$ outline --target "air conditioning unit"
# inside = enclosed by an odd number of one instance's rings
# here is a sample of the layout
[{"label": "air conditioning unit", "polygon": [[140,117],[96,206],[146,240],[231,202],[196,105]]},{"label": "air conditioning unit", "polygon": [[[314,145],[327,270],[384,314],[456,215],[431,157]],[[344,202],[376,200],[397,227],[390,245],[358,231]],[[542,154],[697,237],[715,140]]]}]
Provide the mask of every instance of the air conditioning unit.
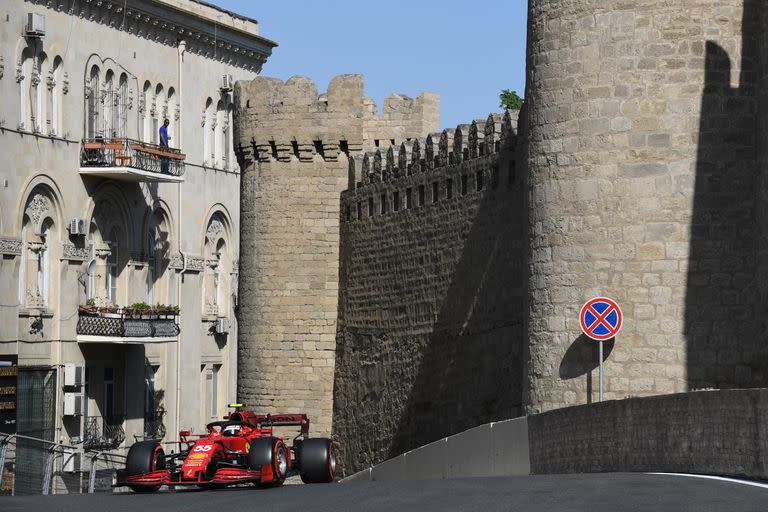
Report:
[{"label": "air conditioning unit", "polygon": [[31,37],[40,37],[45,35],[45,17],[43,14],[35,13],[29,12],[31,13],[27,13],[27,18],[25,26],[25,35]]},{"label": "air conditioning unit", "polygon": [[84,395],[81,393],[64,393],[64,416],[81,416],[83,412],[84,408]]},{"label": "air conditioning unit", "polygon": [[75,387],[82,386],[84,382],[85,369],[84,365],[72,363],[66,363],[64,366],[64,386],[71,386]]},{"label": "air conditioning unit", "polygon": [[229,320],[225,318],[218,318],[215,323],[214,328],[215,333],[220,334],[225,334],[229,332]]},{"label": "air conditioning unit", "polygon": [[232,91],[234,85],[232,75],[228,74],[224,74],[223,76],[222,74],[221,90],[227,92]]},{"label": "air conditioning unit", "polygon": [[81,471],[82,467],[83,452],[70,448],[66,448],[62,450],[62,471],[68,473],[75,473]]},{"label": "air conditioning unit", "polygon": [[69,229],[70,235],[75,236],[84,236],[86,233],[86,225],[84,220],[79,218],[73,218],[70,223]]}]

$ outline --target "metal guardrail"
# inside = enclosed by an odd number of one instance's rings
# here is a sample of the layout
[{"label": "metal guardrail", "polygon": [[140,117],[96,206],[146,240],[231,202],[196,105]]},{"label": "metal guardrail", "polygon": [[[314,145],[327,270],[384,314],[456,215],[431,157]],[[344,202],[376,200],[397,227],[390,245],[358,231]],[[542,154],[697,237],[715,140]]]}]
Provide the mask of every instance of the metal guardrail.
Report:
[{"label": "metal guardrail", "polygon": [[116,138],[110,139],[97,137],[89,139],[83,139],[80,160],[81,167],[129,167],[154,173],[180,177],[184,175],[185,169],[184,161],[186,157],[180,150],[125,138]]},{"label": "metal guardrail", "polygon": [[117,469],[125,466],[126,456],[118,451],[93,451],[74,446],[16,434],[10,435],[0,434],[0,495],[6,494],[19,495],[112,492]]}]

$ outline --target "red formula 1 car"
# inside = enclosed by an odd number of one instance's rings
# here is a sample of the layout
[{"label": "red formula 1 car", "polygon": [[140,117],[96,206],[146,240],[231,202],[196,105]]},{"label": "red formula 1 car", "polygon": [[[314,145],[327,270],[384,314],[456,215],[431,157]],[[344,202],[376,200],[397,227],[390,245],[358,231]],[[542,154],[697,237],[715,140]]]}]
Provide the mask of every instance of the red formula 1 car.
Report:
[{"label": "red formula 1 car", "polygon": [[[188,430],[179,432],[179,453],[166,454],[161,443],[155,440],[142,441],[133,445],[128,452],[125,470],[118,471],[116,486],[127,486],[136,492],[156,492],[161,486],[194,485],[204,488],[215,488],[234,484],[251,482],[257,485],[281,485],[288,476],[299,474],[304,483],[333,482],[336,460],[333,442],[326,438],[308,438],[309,420],[305,414],[260,415],[239,408],[224,420],[208,423],[206,434],[192,436]],[[292,441],[292,447],[287,444],[288,438],[273,436],[273,427],[300,426],[300,432]]]}]

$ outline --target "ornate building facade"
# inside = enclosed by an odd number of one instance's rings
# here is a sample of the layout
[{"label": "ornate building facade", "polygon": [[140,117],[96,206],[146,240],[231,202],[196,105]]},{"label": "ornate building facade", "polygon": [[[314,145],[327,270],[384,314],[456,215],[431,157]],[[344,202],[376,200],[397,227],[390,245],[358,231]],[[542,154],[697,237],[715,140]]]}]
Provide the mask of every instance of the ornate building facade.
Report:
[{"label": "ornate building facade", "polygon": [[[239,239],[239,169],[232,150],[232,91],[233,80],[254,78],[276,44],[260,36],[257,22],[194,0],[131,0],[123,2],[12,0],[3,4],[0,20],[0,152],[3,156],[0,172],[0,354],[17,356],[16,432],[93,449],[119,447],[142,437],[161,438],[183,428],[197,430],[212,418],[221,416],[235,393],[237,329],[236,315]],[[169,147],[160,146],[159,129],[168,118]]]}]

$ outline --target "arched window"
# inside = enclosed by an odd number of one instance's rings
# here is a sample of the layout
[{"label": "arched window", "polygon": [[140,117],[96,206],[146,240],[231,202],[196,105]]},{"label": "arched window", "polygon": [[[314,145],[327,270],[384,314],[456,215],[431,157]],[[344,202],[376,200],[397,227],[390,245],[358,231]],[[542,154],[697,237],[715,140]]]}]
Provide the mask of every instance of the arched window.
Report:
[{"label": "arched window", "polygon": [[117,229],[113,228],[110,233],[108,243],[110,252],[107,258],[107,284],[108,298],[112,304],[118,304],[118,290],[119,268],[120,257],[119,250],[119,233]]},{"label": "arched window", "polygon": [[99,123],[100,97],[100,71],[97,65],[93,65],[90,71],[88,84],[86,88],[87,109],[87,121],[86,130],[88,138],[94,138],[102,135]]},{"label": "arched window", "polygon": [[168,89],[167,106],[167,112],[166,117],[170,119],[170,124],[168,128],[168,135],[170,139],[168,142],[170,147],[179,148],[176,136],[177,101],[174,88],[172,87]]},{"label": "arched window", "polygon": [[151,142],[151,128],[150,119],[152,107],[152,102],[151,85],[149,81],[145,81],[142,91],[142,97],[141,102],[142,104],[139,110],[141,116],[139,124],[140,131],[139,138],[144,142]]},{"label": "arched window", "polygon": [[117,136],[120,138],[127,138],[128,103],[128,78],[126,73],[122,73],[119,79],[117,109]]},{"label": "arched window", "polygon": [[50,189],[44,186],[40,185],[33,189],[27,200],[23,215],[22,232],[23,249],[19,280],[19,294],[20,302],[25,308],[38,309],[46,308],[51,302],[51,277],[56,274],[51,270],[56,261],[55,255],[58,249],[55,220],[57,215]]},{"label": "arched window", "polygon": [[206,165],[213,162],[213,148],[211,143],[212,133],[212,114],[213,102],[211,98],[208,98],[203,111],[203,120],[202,124],[203,128],[203,164]]},{"label": "arched window", "polygon": [[151,140],[154,144],[159,144],[159,129],[162,124],[164,118],[167,111],[167,104],[163,95],[163,88],[162,84],[158,84],[155,90],[153,116],[152,117],[152,132],[153,134]]},{"label": "arched window", "polygon": [[168,225],[167,218],[162,210],[158,209],[151,215],[147,232],[146,242],[148,266],[146,280],[147,303],[166,302],[166,292],[164,279],[165,267],[168,260],[167,256],[169,246]]},{"label": "arched window", "polygon": [[114,74],[112,70],[108,70],[105,75],[104,94],[104,137],[113,138],[116,134],[116,124],[114,121],[115,110],[114,83]]},{"label": "arched window", "polygon": [[47,103],[45,91],[47,90],[47,83],[44,83],[44,78],[47,74],[46,69],[48,65],[46,53],[40,52],[36,60],[35,72],[33,74],[33,82],[32,80],[34,101],[33,117],[34,121],[32,130],[36,133],[44,133],[44,128],[47,121]]},{"label": "arched window", "polygon": [[223,158],[224,145],[223,141],[224,135],[225,118],[226,114],[225,105],[223,100],[219,100],[216,107],[214,133],[214,139],[215,149],[214,147],[215,158],[213,161],[215,167],[224,167],[224,156]]},{"label": "arched window", "polygon": [[18,128],[23,131],[32,129],[31,116],[32,94],[32,85],[34,68],[33,53],[30,48],[26,47],[22,50],[20,58],[20,75],[16,77],[19,84],[20,101],[20,116]]},{"label": "arched window", "polygon": [[57,56],[54,60],[51,75],[50,94],[51,92],[50,111],[50,135],[58,135],[62,133],[61,120],[62,87],[63,71],[63,62],[61,58]]}]

